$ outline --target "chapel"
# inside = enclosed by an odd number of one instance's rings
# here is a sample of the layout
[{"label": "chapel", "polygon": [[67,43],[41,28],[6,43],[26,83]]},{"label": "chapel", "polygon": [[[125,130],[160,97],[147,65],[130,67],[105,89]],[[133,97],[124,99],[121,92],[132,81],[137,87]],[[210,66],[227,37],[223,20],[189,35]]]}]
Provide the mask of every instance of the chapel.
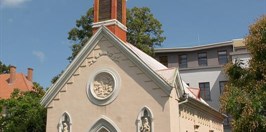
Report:
[{"label": "chapel", "polygon": [[216,110],[210,107],[200,96],[199,89],[191,88],[184,82],[180,76],[178,68],[168,68],[156,60],[126,41],[127,28],[126,25],[126,0],[94,0],[94,18],[93,29],[94,35],[88,40],[83,48],[57,81],[49,89],[41,100],[41,104],[47,108],[47,120],[46,131],[49,132],[223,132],[223,120],[225,116]]}]

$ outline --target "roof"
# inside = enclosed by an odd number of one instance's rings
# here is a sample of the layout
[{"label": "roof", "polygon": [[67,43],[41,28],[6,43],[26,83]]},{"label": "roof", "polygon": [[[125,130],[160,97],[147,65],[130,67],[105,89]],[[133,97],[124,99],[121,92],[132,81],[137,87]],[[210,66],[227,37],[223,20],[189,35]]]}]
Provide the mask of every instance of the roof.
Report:
[{"label": "roof", "polygon": [[[177,94],[179,98],[186,92],[190,96],[194,98],[193,94],[185,87],[181,78],[179,72],[178,68],[168,68],[156,60],[137,48],[131,44],[123,42],[108,29],[103,25],[91,38],[86,44],[76,57],[57,81],[46,93],[42,99],[40,103],[47,107],[63,86],[71,77],[77,69],[91,52],[96,45],[99,40],[103,37],[105,37],[124,53],[134,63],[144,72],[166,93],[170,95],[171,90],[176,87]],[[199,98],[198,101],[202,101]]]},{"label": "roof", "polygon": [[29,91],[33,90],[33,83],[27,79],[25,75],[21,73],[16,73],[16,80],[12,83],[10,85],[9,80],[10,74],[1,74],[0,77],[0,99],[5,99],[9,98],[12,93],[15,90],[13,89],[18,89],[22,91]]},{"label": "roof", "polygon": [[142,51],[138,49],[138,48],[129,43],[125,44],[132,52],[133,53],[136,55],[144,62],[152,69],[156,71],[157,70],[168,69],[168,68],[153,58]]},{"label": "roof", "polygon": [[245,47],[244,39],[235,39],[233,43],[234,47],[234,48],[238,48]]},{"label": "roof", "polygon": [[126,54],[129,59],[136,65],[148,76],[162,89],[165,93],[170,95],[171,91],[173,87],[164,79],[159,75],[151,68],[159,69],[157,70],[167,68],[155,60],[136,48],[132,45],[126,43],[121,40],[116,36],[107,28],[105,26],[101,26],[97,31],[85,45],[79,53],[72,62],[66,69],[59,79],[55,82],[55,84],[51,86],[42,99],[41,102],[46,108],[72,76],[78,68],[92,51],[97,44],[97,42],[101,40],[101,38],[105,37],[110,42],[114,44],[122,53]]},{"label": "roof", "polygon": [[232,41],[228,41],[216,43],[209,44],[196,46],[188,47],[184,47],[168,48],[158,48],[154,49],[154,52],[157,53],[164,53],[179,52],[188,52],[201,50],[215,48],[227,46],[233,46],[233,44],[234,40]]},{"label": "roof", "polygon": [[[179,69],[176,67],[172,68],[168,68],[155,59],[148,55],[131,44],[129,43],[127,43],[126,46],[130,49],[131,49],[134,54],[135,54],[145,63],[152,69],[170,85],[173,87],[175,87],[175,86],[177,75],[179,75]],[[207,105],[208,105],[200,96],[200,89],[198,88],[193,88],[189,87],[181,78],[182,81],[181,82],[185,91],[189,96],[190,97],[198,100],[202,102]]]}]

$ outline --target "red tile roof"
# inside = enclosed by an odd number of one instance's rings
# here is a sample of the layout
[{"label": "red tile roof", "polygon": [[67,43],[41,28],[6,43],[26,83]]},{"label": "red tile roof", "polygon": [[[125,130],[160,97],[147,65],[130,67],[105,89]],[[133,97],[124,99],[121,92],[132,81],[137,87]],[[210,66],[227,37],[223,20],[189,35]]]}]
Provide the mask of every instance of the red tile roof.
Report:
[{"label": "red tile roof", "polygon": [[21,73],[16,73],[16,77],[14,78],[16,78],[14,82],[10,84],[9,82],[10,74],[1,74],[0,77],[0,99],[5,99],[9,98],[11,94],[14,90],[14,89],[18,89],[22,91],[28,91],[33,90],[33,83],[27,79],[25,75]]},{"label": "red tile roof", "polygon": [[191,92],[192,93],[196,96],[197,99],[200,99],[200,89],[198,88],[194,88],[190,87],[188,88]]}]

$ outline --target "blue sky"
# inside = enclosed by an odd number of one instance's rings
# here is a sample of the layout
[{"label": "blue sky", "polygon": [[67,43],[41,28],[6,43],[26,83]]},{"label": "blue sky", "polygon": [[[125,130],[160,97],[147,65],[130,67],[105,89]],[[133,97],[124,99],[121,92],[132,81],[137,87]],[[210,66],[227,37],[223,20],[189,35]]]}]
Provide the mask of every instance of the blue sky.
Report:
[{"label": "blue sky", "polygon": [[[71,53],[70,47],[72,42],[67,41],[68,31],[75,26],[75,21],[85,14],[88,8],[93,6],[93,0],[0,0],[0,60],[4,63],[16,66],[18,72],[26,73],[28,67],[34,68],[34,81],[38,82],[45,87],[49,87],[51,79],[61,71],[65,69],[68,64],[67,58]],[[126,5],[130,8],[135,6],[140,7],[146,6],[150,8],[155,17],[163,24],[164,35],[166,36],[166,40],[161,47],[185,47],[226,41],[245,37],[248,33],[248,26],[256,21],[256,19],[266,13],[266,0],[164,0],[128,0]]]}]

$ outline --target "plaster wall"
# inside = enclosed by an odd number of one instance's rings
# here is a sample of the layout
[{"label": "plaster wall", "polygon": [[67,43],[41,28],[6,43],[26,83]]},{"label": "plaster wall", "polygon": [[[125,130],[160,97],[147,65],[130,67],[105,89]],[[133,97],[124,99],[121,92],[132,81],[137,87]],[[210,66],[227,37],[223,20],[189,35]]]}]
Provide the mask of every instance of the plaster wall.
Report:
[{"label": "plaster wall", "polygon": [[210,86],[211,98],[211,100],[205,100],[209,105],[217,110],[219,110],[219,98],[221,94],[219,83],[221,81],[226,81],[227,79],[223,71],[222,67],[217,67],[215,68],[207,68],[188,70],[180,70],[180,74],[183,80],[187,83],[189,83],[189,86],[193,88],[199,88],[199,83],[202,82],[209,82]]},{"label": "plaster wall", "polygon": [[[71,118],[72,125],[71,126],[72,131],[77,132],[88,132],[97,120],[102,116],[107,117],[114,122],[121,132],[137,132],[137,117],[142,108],[146,106],[150,109],[153,115],[153,126],[152,131],[161,132],[176,132],[176,127],[170,127],[170,121],[173,120],[178,123],[178,119],[171,119],[169,114],[174,112],[178,113],[178,105],[172,102],[177,102],[174,98],[169,101],[169,96],[160,88],[126,56],[122,52],[117,49],[115,45],[103,38],[85,60],[68,82],[63,87],[56,97],[50,104],[48,108],[47,127],[47,132],[58,132],[58,124],[61,117],[64,112],[68,112]],[[116,72],[119,76],[121,86],[118,95],[114,101],[107,105],[101,106],[93,103],[88,99],[87,90],[88,81],[92,73],[100,69],[104,69],[105,68],[109,68]],[[99,53],[105,52],[109,53],[104,56],[96,57]],[[91,59],[95,59],[95,62],[91,64]],[[176,105],[170,108],[170,104]],[[177,114],[173,117],[178,117]]]}]

